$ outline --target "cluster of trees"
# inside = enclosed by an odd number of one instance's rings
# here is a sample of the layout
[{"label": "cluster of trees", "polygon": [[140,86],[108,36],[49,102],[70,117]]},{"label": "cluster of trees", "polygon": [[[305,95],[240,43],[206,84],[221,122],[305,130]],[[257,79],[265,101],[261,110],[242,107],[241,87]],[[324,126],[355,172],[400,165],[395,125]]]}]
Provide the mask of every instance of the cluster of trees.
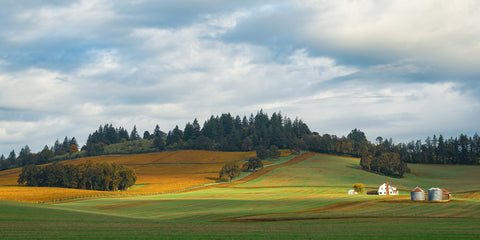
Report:
[{"label": "cluster of trees", "polygon": [[[122,127],[116,128],[111,124],[105,124],[104,126],[100,126],[98,130],[91,134],[89,134],[86,144],[81,150],[85,150],[87,155],[90,156],[100,155],[104,153],[104,146],[107,145],[130,141],[142,140],[135,125],[129,135],[128,131]],[[147,130],[143,134],[143,139],[154,139],[153,144],[158,151],[162,151],[165,150],[165,139],[166,135],[163,131],[162,132],[157,124],[152,135]]]},{"label": "cluster of trees", "polygon": [[334,154],[347,155],[355,156],[356,157],[360,157],[369,152],[372,147],[374,147],[367,139],[364,133],[358,129],[354,129],[345,137],[338,137],[334,135],[325,134],[321,136],[316,133],[309,135],[304,136],[301,142],[303,149],[315,152]]},{"label": "cluster of trees", "polygon": [[375,145],[368,141],[364,133],[358,129],[354,129],[345,137],[340,138],[334,135],[330,135],[326,134],[322,136],[316,134],[305,136],[303,139],[308,150],[316,152],[336,154],[347,155],[358,157],[361,157],[361,167],[366,170],[385,175],[400,177],[404,175],[404,173],[410,171],[404,159],[402,159],[400,154],[396,153],[389,148],[384,148],[383,145]]},{"label": "cluster of trees", "polygon": [[392,143],[392,140],[388,141],[381,138],[377,138],[377,142],[379,147],[387,149],[390,151],[398,153],[403,161],[410,163],[450,164],[470,164],[468,165],[480,164],[480,138],[476,132],[472,138],[462,133],[459,137],[446,139],[441,135],[437,138],[436,135],[426,138],[425,143],[420,140],[410,142],[406,144],[402,143],[396,145]]},{"label": "cluster of trees", "polygon": [[263,163],[261,159],[257,157],[250,157],[247,162],[242,166],[243,171],[247,171],[252,170],[254,172],[259,168],[263,168]]},{"label": "cluster of trees", "polygon": [[365,155],[361,157],[360,165],[362,169],[374,172],[383,174],[389,176],[402,177],[405,173],[409,173],[410,170],[405,162],[400,159],[400,155],[398,153],[390,152],[382,152],[375,155]]},{"label": "cluster of trees", "polygon": [[262,159],[271,158],[275,158],[273,159],[280,157],[280,153],[279,148],[275,145],[271,145],[269,149],[268,149],[263,146],[259,146],[256,151],[256,154],[258,158]]},{"label": "cluster of trees", "polygon": [[222,168],[220,172],[219,173],[219,177],[220,181],[230,181],[235,177],[239,175],[240,175],[241,171],[240,166],[235,162],[227,162]]},{"label": "cluster of trees", "polygon": [[114,163],[109,163],[105,162],[101,163],[95,163],[87,162],[82,164],[76,165],[67,164],[65,165],[55,162],[55,163],[43,166],[30,165],[22,167],[22,171],[17,181],[20,184],[25,184],[29,186],[63,187],[70,188],[109,191],[126,190],[136,182],[136,175],[134,169]]},{"label": "cluster of trees", "polygon": [[196,118],[192,123],[187,123],[183,131],[177,126],[173,130],[168,132],[166,139],[167,149],[197,149],[227,151],[249,151],[254,150],[261,146],[266,147],[274,145],[282,149],[291,148],[296,148],[300,139],[304,136],[311,133],[307,125],[298,119],[293,120],[278,113],[273,113],[271,118],[261,110],[254,116],[252,113],[249,118],[237,116],[235,117],[228,113],[217,116],[212,116],[204,122],[203,127],[201,127]]},{"label": "cluster of trees", "polygon": [[53,161],[54,157],[70,153],[70,154],[79,152],[77,142],[75,138],[70,139],[67,136],[61,144],[58,139],[57,139],[52,148],[45,146],[42,151],[36,153],[32,153],[30,147],[27,145],[21,149],[17,157],[14,150],[12,150],[6,159],[2,154],[0,157],[0,170],[4,170],[13,168],[22,167],[28,165],[39,165],[49,163]]},{"label": "cluster of trees", "polygon": [[254,172],[258,169],[264,167],[263,163],[261,159],[257,157],[250,157],[240,168],[240,166],[238,162],[228,162],[224,165],[219,173],[219,177],[220,181],[230,181],[235,177],[239,175],[242,171],[246,172],[251,170]]},{"label": "cluster of trees", "polygon": [[[79,146],[74,136],[70,139],[67,137],[65,137],[62,143],[57,139],[51,149],[52,153],[53,151],[54,156],[63,155],[69,153],[75,153],[79,151],[78,146]],[[48,146],[45,147],[48,148]]]},{"label": "cluster of trees", "polygon": [[230,181],[235,177],[239,175],[243,171],[245,172],[251,170],[254,172],[259,168],[263,168],[263,163],[261,159],[257,157],[251,157],[240,168],[240,166],[238,162],[228,162],[224,165],[219,173],[219,177],[220,181]]}]

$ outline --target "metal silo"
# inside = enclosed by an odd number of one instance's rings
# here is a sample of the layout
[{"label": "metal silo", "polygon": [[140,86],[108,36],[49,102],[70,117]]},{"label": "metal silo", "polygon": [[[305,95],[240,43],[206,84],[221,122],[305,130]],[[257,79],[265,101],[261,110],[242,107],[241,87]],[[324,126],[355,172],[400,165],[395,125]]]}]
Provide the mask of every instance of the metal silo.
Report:
[{"label": "metal silo", "polygon": [[442,199],[442,190],[438,188],[430,188],[428,191],[428,200],[431,201],[441,201]]},{"label": "metal silo", "polygon": [[425,194],[424,190],[423,190],[419,187],[417,186],[416,188],[411,191],[411,200],[414,201],[424,201],[425,199]]}]

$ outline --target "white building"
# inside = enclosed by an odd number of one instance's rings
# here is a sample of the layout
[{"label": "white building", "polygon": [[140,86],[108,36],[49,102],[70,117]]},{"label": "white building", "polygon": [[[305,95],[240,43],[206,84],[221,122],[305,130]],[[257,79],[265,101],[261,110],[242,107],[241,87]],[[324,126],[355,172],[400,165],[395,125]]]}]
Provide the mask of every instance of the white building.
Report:
[{"label": "white building", "polygon": [[388,182],[381,185],[378,190],[378,195],[398,195],[399,193],[396,187],[390,186]]},{"label": "white building", "polygon": [[354,195],[358,193],[353,189],[352,189],[348,191],[348,195]]}]

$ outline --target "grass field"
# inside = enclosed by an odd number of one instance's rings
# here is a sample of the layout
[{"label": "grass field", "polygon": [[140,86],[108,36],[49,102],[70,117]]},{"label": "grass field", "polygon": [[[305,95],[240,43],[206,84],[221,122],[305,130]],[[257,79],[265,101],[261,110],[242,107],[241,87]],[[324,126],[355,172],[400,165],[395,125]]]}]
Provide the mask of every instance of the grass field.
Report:
[{"label": "grass field", "polygon": [[[480,239],[480,221],[479,176],[480,166],[451,166],[409,165],[413,172],[402,178],[391,178],[366,172],[358,168],[358,159],[306,153],[290,160],[286,158],[247,177],[228,184],[212,185],[188,191],[148,196],[94,198],[85,200],[64,202],[51,205],[0,201],[0,239],[49,238],[93,238],[130,239],[135,238],[174,239],[414,239]],[[446,203],[419,203],[409,201],[409,191],[418,185],[425,189],[434,186],[443,187],[454,193],[454,200]],[[372,189],[387,181],[400,188],[400,196],[374,196],[360,195],[350,196],[345,193],[355,182],[361,182]]]}]

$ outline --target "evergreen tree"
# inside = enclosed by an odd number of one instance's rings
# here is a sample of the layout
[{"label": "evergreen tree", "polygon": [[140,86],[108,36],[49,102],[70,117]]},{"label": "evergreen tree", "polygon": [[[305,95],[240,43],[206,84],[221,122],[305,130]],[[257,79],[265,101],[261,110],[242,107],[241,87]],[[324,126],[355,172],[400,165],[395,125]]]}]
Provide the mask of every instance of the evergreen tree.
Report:
[{"label": "evergreen tree", "polygon": [[165,133],[161,131],[159,126],[158,123],[155,127],[154,132],[154,134],[153,134],[155,138],[161,137],[165,137],[166,135]]},{"label": "evergreen tree", "polygon": [[201,133],[201,129],[197,119],[195,118],[192,124],[192,128],[191,139],[195,140],[196,139],[199,137],[200,137]]},{"label": "evergreen tree", "polygon": [[24,145],[26,146],[22,148],[19,154],[19,158],[23,158],[31,154],[31,151],[28,145]]},{"label": "evergreen tree", "polygon": [[158,150],[161,151],[165,150],[165,142],[163,138],[161,137],[155,137],[153,142],[153,146]]},{"label": "evergreen tree", "polygon": [[151,136],[149,132],[147,131],[145,131],[143,135],[143,139],[151,139]]},{"label": "evergreen tree", "polygon": [[9,163],[10,167],[14,167],[15,165],[16,158],[16,154],[14,150],[12,150],[9,155],[7,159],[7,160]]},{"label": "evergreen tree", "polygon": [[130,136],[130,140],[132,141],[141,139],[140,138],[139,135],[137,131],[136,125],[134,125],[134,127],[131,132]]}]

